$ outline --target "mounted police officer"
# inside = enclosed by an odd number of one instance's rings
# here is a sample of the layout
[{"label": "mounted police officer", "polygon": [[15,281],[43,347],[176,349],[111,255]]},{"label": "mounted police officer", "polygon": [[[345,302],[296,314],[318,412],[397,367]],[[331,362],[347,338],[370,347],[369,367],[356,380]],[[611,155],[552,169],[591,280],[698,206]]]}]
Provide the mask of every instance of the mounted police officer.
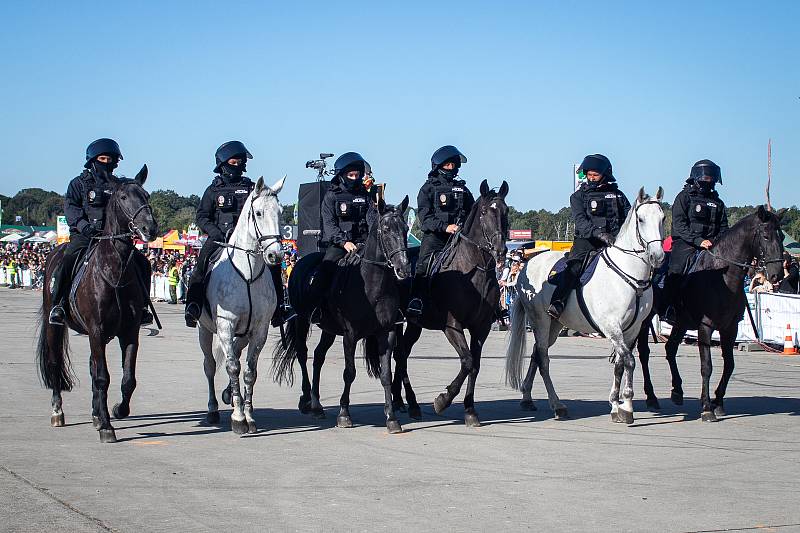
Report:
[{"label": "mounted police officer", "polygon": [[592,251],[612,245],[625,220],[630,209],[630,203],[624,194],[618,188],[609,159],[600,153],[586,156],[577,171],[588,179],[570,197],[571,214],[575,226],[574,241],[567,260],[567,267],[562,274],[551,298],[551,302],[547,312],[553,319],[558,319],[563,312],[567,300],[572,290],[577,287],[583,266],[588,256]]},{"label": "mounted police officer", "polygon": [[[321,209],[323,229],[322,241],[327,247],[323,260],[312,282],[310,295],[313,302],[318,302],[329,287],[336,270],[337,264],[346,254],[355,252],[366,242],[370,227],[377,217],[375,192],[372,186],[371,168],[368,162],[357,152],[348,152],[341,155],[334,163],[334,175],[329,188],[323,198]],[[318,304],[311,316],[311,321],[317,324],[320,318],[320,308]]]},{"label": "mounted police officer", "polygon": [[409,303],[407,311],[410,315],[421,316],[423,308],[421,294],[425,286],[424,280],[431,256],[444,248],[450,236],[461,228],[474,203],[474,198],[464,181],[457,178],[461,165],[467,162],[467,158],[455,146],[447,145],[435,151],[431,158],[431,169],[426,182],[421,188],[418,195],[418,210],[417,214],[423,234],[413,285],[413,296]]},{"label": "mounted police officer", "polygon": [[[194,328],[201,315],[204,298],[204,281],[210,262],[221,247],[219,243],[225,243],[235,227],[245,203],[255,184],[245,176],[247,160],[253,157],[241,141],[230,141],[220,145],[215,154],[216,164],[214,171],[217,175],[203,194],[196,216],[196,223],[208,236],[199,254],[197,264],[189,280],[186,297],[185,320],[187,326]],[[272,325],[277,326],[283,322],[283,288],[280,265],[269,267],[279,303],[272,318]]]},{"label": "mounted police officer", "polygon": [[[71,284],[73,271],[77,258],[91,243],[93,238],[100,235],[104,227],[106,206],[111,194],[111,180],[116,178],[113,174],[123,156],[117,142],[107,138],[102,138],[90,143],[86,150],[85,170],[69,183],[64,202],[64,209],[67,222],[70,228],[70,240],[65,246],[62,261],[57,267],[52,279],[51,298],[54,304],[49,315],[49,323],[63,326],[65,317],[64,300]],[[140,270],[141,277],[146,286],[142,289],[149,295],[151,272],[151,267],[146,257],[136,249],[133,255],[133,259]],[[143,310],[141,325],[151,324],[154,318],[148,309]]]},{"label": "mounted police officer", "polygon": [[676,196],[672,208],[672,250],[669,262],[669,271],[665,284],[665,290],[668,302],[672,303],[679,287],[681,278],[685,274],[691,259],[698,251],[711,248],[719,238],[728,228],[728,222],[725,205],[715,188],[717,183],[722,183],[720,167],[708,159],[697,161],[692,167],[683,190]]}]

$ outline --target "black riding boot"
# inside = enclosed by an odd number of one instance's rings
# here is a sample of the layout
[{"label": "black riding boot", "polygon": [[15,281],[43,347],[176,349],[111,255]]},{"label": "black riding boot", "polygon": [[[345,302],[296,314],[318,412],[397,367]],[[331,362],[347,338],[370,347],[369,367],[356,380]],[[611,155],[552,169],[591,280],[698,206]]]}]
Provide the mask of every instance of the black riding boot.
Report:
[{"label": "black riding boot", "polygon": [[277,301],[275,310],[271,319],[271,325],[274,327],[280,327],[285,321],[286,314],[285,303],[285,295],[282,276],[282,269],[281,265],[269,266],[270,273],[274,284]]},{"label": "black riding boot", "polygon": [[63,306],[64,294],[64,287],[68,285],[67,280],[63,279],[65,277],[64,270],[63,260],[56,268],[52,278],[53,279],[51,293],[51,297],[52,307],[48,319],[49,323],[53,325],[59,325],[63,326],[65,323],[65,311]]},{"label": "black riding boot", "polygon": [[426,276],[421,274],[416,274],[413,279],[412,283],[411,296],[406,311],[409,316],[418,317],[422,315],[424,307],[422,299],[423,290],[426,283]]},{"label": "black riding boot", "polygon": [[309,319],[313,324],[319,324],[321,319],[322,305],[322,300],[329,288],[337,267],[337,261],[322,261],[312,281],[309,293],[309,299],[315,307]]},{"label": "black riding boot", "polygon": [[185,309],[184,315],[186,326],[194,328],[202,313],[203,281],[197,281],[193,279],[190,279],[187,289]]},{"label": "black riding boot", "polygon": [[571,292],[575,287],[578,279],[569,267],[561,273],[561,275],[551,298],[551,302],[547,312],[553,319],[558,319],[563,312],[567,301]]}]

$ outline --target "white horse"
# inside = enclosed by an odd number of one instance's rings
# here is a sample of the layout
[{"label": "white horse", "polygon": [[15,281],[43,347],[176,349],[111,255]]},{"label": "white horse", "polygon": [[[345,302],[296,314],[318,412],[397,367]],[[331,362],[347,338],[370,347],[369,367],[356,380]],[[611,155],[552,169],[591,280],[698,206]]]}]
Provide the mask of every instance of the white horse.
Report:
[{"label": "white horse", "polygon": [[[563,256],[563,252],[546,252],[531,259],[517,280],[517,297],[512,308],[512,322],[508,337],[506,361],[506,383],[523,392],[522,409],[535,410],[531,395],[536,369],[540,370],[556,418],[566,418],[567,410],[556,394],[549,372],[549,347],[553,345],[563,327],[585,333],[597,332],[610,340],[613,350],[610,361],[614,363],[614,379],[609,399],[612,421],[633,424],[633,374],[635,362],[632,352],[642,321],[649,315],[653,302],[651,272],[663,262],[664,214],[660,204],[664,191],[660,186],[654,200],[641,189],[613,245],[602,251],[595,272],[582,291],[588,316],[582,310],[575,291],[570,295],[560,321],[555,321],[546,313],[555,287],[546,281],[555,263]],[[531,321],[535,342],[527,375],[522,381],[523,355],[526,351],[526,324]],[[624,373],[626,379],[620,405],[620,385]]]},{"label": "white horse", "polygon": [[[253,415],[253,388],[256,380],[258,358],[267,338],[268,328],[277,304],[276,290],[266,266],[278,264],[282,258],[280,230],[281,208],[277,196],[284,184],[285,176],[271,187],[266,187],[262,176],[246,200],[234,230],[220,256],[213,265],[206,290],[208,307],[204,308],[199,323],[199,342],[205,357],[204,366],[209,388],[207,421],[211,424],[218,424],[220,419],[214,385],[214,376],[218,365],[224,361],[229,376],[232,405],[231,428],[236,434],[255,433],[257,428]],[[241,369],[240,355],[247,346],[247,365],[244,372],[244,395],[240,390],[239,374]]]}]

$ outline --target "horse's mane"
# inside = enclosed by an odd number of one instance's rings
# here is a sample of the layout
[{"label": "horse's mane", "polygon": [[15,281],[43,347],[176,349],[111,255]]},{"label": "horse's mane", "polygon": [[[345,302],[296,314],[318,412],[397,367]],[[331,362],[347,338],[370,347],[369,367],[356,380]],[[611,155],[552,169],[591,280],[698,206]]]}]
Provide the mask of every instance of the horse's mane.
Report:
[{"label": "horse's mane", "polygon": [[651,196],[645,193],[643,197],[640,200],[638,197],[627,213],[626,218],[622,225],[620,229],[619,234],[624,234],[628,230],[628,226],[630,225],[634,215],[635,215],[637,205],[653,200]]},{"label": "horse's mane", "polygon": [[496,190],[492,189],[489,194],[485,197],[482,195],[475,201],[468,215],[466,220],[463,225],[463,233],[468,234],[471,230],[472,225],[473,225],[478,212],[482,204],[490,198],[494,198],[498,195]]},{"label": "horse's mane", "polygon": [[[752,242],[753,236],[753,226],[758,214],[754,212],[741,219],[724,233],[716,243],[713,248],[715,255],[729,257],[739,251],[740,247],[743,242]],[[725,262],[716,258],[708,253],[702,253],[698,262],[697,268],[709,266],[728,266]]]}]

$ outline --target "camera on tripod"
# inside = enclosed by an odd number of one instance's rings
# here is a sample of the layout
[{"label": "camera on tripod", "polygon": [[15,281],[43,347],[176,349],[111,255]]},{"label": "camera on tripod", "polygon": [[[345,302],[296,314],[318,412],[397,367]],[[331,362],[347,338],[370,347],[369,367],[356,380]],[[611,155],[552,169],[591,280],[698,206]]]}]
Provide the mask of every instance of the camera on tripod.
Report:
[{"label": "camera on tripod", "polygon": [[335,154],[329,153],[320,153],[320,159],[307,161],[305,167],[314,169],[318,171],[324,171],[327,165],[325,159],[332,157]]}]

